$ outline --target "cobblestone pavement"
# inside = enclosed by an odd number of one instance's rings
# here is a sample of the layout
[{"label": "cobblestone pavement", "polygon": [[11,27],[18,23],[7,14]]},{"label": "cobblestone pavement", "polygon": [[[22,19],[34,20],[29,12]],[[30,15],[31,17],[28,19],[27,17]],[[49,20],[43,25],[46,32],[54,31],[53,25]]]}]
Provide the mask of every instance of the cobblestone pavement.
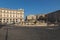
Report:
[{"label": "cobblestone pavement", "polygon": [[43,28],[33,27],[29,28],[31,27],[8,27],[8,29],[7,31],[7,27],[4,27],[0,29],[0,40],[60,40],[60,29],[53,29]]}]

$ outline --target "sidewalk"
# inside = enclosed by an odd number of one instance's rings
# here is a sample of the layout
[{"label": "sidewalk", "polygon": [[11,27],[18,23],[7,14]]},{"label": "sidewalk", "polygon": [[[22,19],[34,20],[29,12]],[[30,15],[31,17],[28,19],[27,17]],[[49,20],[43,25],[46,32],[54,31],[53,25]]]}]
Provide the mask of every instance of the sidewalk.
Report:
[{"label": "sidewalk", "polygon": [[47,23],[43,23],[41,24],[36,24],[32,25],[22,24],[24,25],[18,24],[14,24],[17,26],[22,26],[25,27],[23,26],[29,27],[30,26],[31,27],[40,26],[38,27],[43,26],[47,26]]}]

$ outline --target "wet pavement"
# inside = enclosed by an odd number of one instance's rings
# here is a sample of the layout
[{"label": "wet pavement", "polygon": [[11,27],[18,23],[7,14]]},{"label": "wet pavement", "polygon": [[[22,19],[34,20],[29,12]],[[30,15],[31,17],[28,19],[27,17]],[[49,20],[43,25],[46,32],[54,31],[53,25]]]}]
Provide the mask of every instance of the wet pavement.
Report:
[{"label": "wet pavement", "polygon": [[[8,27],[4,27],[0,29],[0,40],[60,40],[60,29],[59,28],[55,29],[57,28],[46,28],[34,27],[36,28],[32,27],[12,27],[6,28]],[[8,29],[8,30],[7,31],[7,29]]]}]

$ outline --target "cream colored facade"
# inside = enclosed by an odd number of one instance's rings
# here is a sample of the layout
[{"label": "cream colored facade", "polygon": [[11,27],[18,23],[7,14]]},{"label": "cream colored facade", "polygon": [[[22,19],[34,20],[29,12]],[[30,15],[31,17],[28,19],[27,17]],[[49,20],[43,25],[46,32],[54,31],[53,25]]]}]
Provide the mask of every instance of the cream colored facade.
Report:
[{"label": "cream colored facade", "polygon": [[31,24],[33,25],[36,20],[36,16],[34,15],[30,15],[26,16],[26,24],[32,25]]},{"label": "cream colored facade", "polygon": [[27,16],[27,18],[28,20],[32,19],[36,19],[36,16],[34,15],[31,15]]},{"label": "cream colored facade", "polygon": [[36,20],[41,18],[39,17],[45,17],[47,15],[45,14],[41,14],[37,15],[29,15],[25,18],[28,20]]},{"label": "cream colored facade", "polygon": [[3,8],[0,8],[0,23],[19,23],[24,21],[24,10],[22,9],[15,10]]}]

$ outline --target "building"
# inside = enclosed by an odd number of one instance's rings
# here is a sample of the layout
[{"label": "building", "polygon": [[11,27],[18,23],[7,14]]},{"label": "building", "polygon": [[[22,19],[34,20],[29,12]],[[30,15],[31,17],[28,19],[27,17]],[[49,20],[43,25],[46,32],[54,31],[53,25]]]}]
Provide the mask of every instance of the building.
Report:
[{"label": "building", "polygon": [[38,14],[37,16],[36,14],[37,21],[40,22],[46,22],[47,20],[47,15],[45,14]]},{"label": "building", "polygon": [[36,18],[36,16],[34,15],[30,15],[26,17],[26,19],[31,20],[35,20]]},{"label": "building", "polygon": [[26,16],[26,22],[29,24],[34,24],[36,21],[36,16],[34,15],[28,15],[30,16]]},{"label": "building", "polygon": [[24,10],[22,9],[15,10],[11,9],[4,8],[0,8],[0,23],[5,24],[3,23],[8,23],[6,24],[11,23],[19,23],[24,21]]},{"label": "building", "polygon": [[60,23],[60,10],[58,10],[47,14],[48,18],[48,22],[53,23],[57,23],[55,22]]},{"label": "building", "polygon": [[27,24],[28,23],[33,24],[37,24],[35,23],[40,24],[46,22],[47,19],[46,14],[41,14],[37,15],[30,15],[26,17]]}]

